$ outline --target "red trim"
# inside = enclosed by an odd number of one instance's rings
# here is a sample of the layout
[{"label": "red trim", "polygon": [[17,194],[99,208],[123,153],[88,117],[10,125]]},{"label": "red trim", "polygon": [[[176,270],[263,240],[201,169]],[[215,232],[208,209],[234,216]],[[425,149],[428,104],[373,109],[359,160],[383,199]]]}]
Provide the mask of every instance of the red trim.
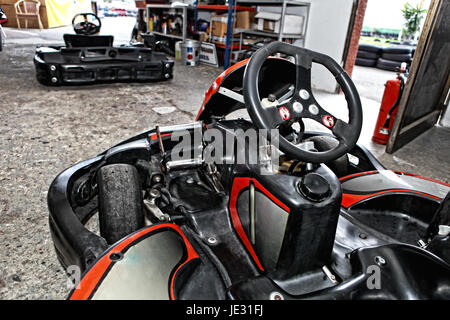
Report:
[{"label": "red trim", "polygon": [[[191,259],[189,259],[187,260],[180,265],[173,274],[172,277],[170,285],[170,298],[171,300],[175,300],[174,287],[174,283],[175,277],[179,270],[183,267],[193,259],[195,258],[195,257]],[[198,255],[197,256],[198,258]]]},{"label": "red trim", "polygon": [[[394,170],[396,171],[390,171],[392,172],[403,175],[411,176],[425,180],[431,181],[445,186],[450,187],[450,184],[437,180],[413,174]],[[372,171],[362,172],[353,174],[339,178],[339,181],[342,182],[355,177],[365,175],[372,174],[380,172],[379,170],[374,170]],[[389,171],[391,170],[387,170],[385,171]]]},{"label": "red trim", "polygon": [[[219,75],[210,87],[205,94],[205,97],[203,102],[195,119],[197,121],[203,112],[206,105],[212,96],[212,95],[216,93],[226,76],[237,69],[245,65],[249,62],[250,58],[245,59],[238,62],[229,68]],[[285,58],[270,56],[269,58],[273,59],[277,59],[286,60]],[[213,89],[214,82],[216,85],[216,89]]]},{"label": "red trim", "polygon": [[441,198],[425,193],[417,191],[412,190],[398,189],[392,189],[390,190],[385,190],[378,192],[370,194],[348,194],[344,193],[342,197],[342,200],[341,205],[346,208],[348,208],[361,201],[370,198],[375,197],[382,194],[397,192],[408,193],[413,193],[422,195],[430,197],[436,199],[440,200]]},{"label": "red trim", "polygon": [[[72,300],[88,300],[104,274],[112,263],[111,259],[109,258],[112,253],[120,252],[134,241],[148,233],[149,233],[158,229],[166,228],[170,228],[174,230],[182,237],[187,249],[187,260],[179,267],[177,269],[175,273],[186,263],[191,260],[198,257],[198,255],[178,225],[168,223],[151,226],[126,238],[108,251],[104,256],[99,259],[83,277],[80,283],[80,288],[74,290],[69,299]],[[173,280],[172,278],[171,289],[171,299],[173,296]]]},{"label": "red trim", "polygon": [[[229,68],[220,74],[209,88],[205,94],[205,97],[203,102],[200,108],[195,120],[197,121],[204,110],[205,107],[208,102],[212,96],[214,94],[217,92],[225,77],[232,72],[237,69],[244,65],[246,65],[249,60],[250,59],[247,59],[240,61]],[[214,83],[215,85],[215,89],[213,89]]]},{"label": "red trim", "polygon": [[[230,45],[230,49],[231,47],[233,50],[241,48],[242,49],[248,49],[252,47],[248,45],[244,45],[234,44],[235,45]],[[226,45],[221,43],[215,43],[216,48],[226,49]]]},{"label": "red trim", "polygon": [[261,271],[265,271],[257,256],[244,230],[237,211],[237,199],[240,191],[249,186],[250,180],[254,183],[256,188],[263,192],[266,195],[275,203],[289,213],[290,209],[266,189],[256,180],[252,178],[235,178],[233,182],[230,198],[230,202],[229,206],[232,222],[235,230],[250,254]]},{"label": "red trim", "polygon": [[450,187],[450,184],[437,180],[429,178],[428,178],[421,176],[410,173],[403,172],[399,171],[392,171],[396,173],[401,173],[401,174],[415,177],[426,180],[431,181],[436,183],[441,184],[445,186]]},{"label": "red trim", "polygon": [[377,173],[380,171],[376,170],[374,170],[372,171],[362,172],[349,175],[339,178],[339,181],[342,182],[351,178],[353,178],[359,176],[371,174]]},{"label": "red trim", "polygon": [[[151,140],[157,140],[157,135],[158,134],[154,133],[150,135]],[[165,134],[161,134],[161,137],[169,136],[173,133],[167,133]]]}]

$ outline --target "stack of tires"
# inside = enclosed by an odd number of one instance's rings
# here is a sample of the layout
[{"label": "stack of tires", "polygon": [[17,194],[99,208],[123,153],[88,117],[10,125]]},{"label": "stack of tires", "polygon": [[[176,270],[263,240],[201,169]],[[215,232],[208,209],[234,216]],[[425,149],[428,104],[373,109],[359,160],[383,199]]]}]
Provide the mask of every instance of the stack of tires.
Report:
[{"label": "stack of tires", "polygon": [[382,48],[374,45],[364,44],[359,44],[356,61],[356,65],[370,67],[376,67],[378,59],[381,57],[382,52]]},{"label": "stack of tires", "polygon": [[387,47],[382,49],[381,58],[378,59],[376,67],[382,69],[391,71],[395,71],[400,67],[403,62],[406,62],[408,66],[411,64],[413,54],[413,50],[411,48],[393,47]]},{"label": "stack of tires", "polygon": [[412,58],[414,53],[414,49],[403,47],[380,47],[373,45],[364,44],[360,44],[358,49],[356,61],[356,65],[364,66],[369,67],[374,67],[385,70],[393,71],[397,71],[398,68],[400,68],[402,62],[406,62],[408,66],[411,64]]}]

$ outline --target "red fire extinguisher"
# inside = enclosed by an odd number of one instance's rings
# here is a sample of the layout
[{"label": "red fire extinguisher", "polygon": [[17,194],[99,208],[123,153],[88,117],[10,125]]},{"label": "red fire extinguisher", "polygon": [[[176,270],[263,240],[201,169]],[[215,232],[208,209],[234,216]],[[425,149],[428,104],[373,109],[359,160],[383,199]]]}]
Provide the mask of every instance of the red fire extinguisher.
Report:
[{"label": "red fire extinguisher", "polygon": [[375,128],[372,139],[374,142],[385,145],[387,142],[394,123],[397,112],[398,107],[403,91],[406,79],[405,72],[406,74],[406,64],[401,66],[401,70],[397,73],[397,78],[394,80],[388,80],[385,85],[385,89],[381,103],[380,109]]}]

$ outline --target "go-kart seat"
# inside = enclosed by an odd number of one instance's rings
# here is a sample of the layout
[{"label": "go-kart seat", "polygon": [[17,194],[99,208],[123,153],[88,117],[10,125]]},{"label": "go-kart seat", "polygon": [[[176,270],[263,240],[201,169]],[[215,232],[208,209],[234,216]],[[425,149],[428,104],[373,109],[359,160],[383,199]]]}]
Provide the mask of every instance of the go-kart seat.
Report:
[{"label": "go-kart seat", "polygon": [[101,35],[103,36],[95,35],[84,35],[68,34],[64,34],[63,37],[67,48],[86,47],[110,47],[113,45],[114,37],[109,35]]}]

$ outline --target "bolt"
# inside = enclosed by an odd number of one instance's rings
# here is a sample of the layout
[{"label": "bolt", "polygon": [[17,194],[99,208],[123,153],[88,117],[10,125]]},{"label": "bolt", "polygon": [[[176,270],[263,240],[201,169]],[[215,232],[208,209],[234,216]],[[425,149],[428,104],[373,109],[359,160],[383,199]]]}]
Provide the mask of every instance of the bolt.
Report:
[{"label": "bolt", "polygon": [[123,256],[124,255],[120,252],[115,252],[113,253],[109,256],[110,260],[115,261],[117,261],[122,260]]},{"label": "bolt", "polygon": [[52,77],[51,80],[54,84],[55,83],[59,80],[55,77]]},{"label": "bolt", "polygon": [[207,241],[208,241],[208,243],[212,245],[216,244],[217,240],[216,238],[211,236],[212,237],[209,237]]},{"label": "bolt", "polygon": [[303,111],[303,107],[302,104],[296,101],[296,102],[293,103],[293,108],[295,112],[300,113]]},{"label": "bolt", "polygon": [[159,183],[163,180],[162,179],[161,175],[157,174],[159,175],[154,175],[152,178],[153,183]]},{"label": "bolt", "polygon": [[311,114],[316,115],[319,113],[319,109],[315,104],[311,104],[309,107],[309,110]]},{"label": "bolt", "polygon": [[153,198],[159,198],[160,196],[160,191],[156,189],[151,189],[149,193],[150,197]]},{"label": "bolt", "polygon": [[166,73],[165,76],[166,80],[167,79],[170,77],[169,73]]},{"label": "bolt", "polygon": [[364,233],[360,233],[359,236],[359,238],[363,239],[367,239],[367,235]]},{"label": "bolt", "polygon": [[55,65],[51,65],[50,68],[51,71],[55,71],[56,70],[56,66]]},{"label": "bolt", "polygon": [[270,295],[270,300],[275,300],[279,301],[280,300],[284,300],[284,299],[283,295],[278,292],[272,292]]},{"label": "bolt", "polygon": [[377,265],[382,266],[386,265],[386,261],[383,257],[379,256],[375,256],[374,260]]},{"label": "bolt", "polygon": [[304,100],[308,100],[310,97],[310,95],[308,91],[304,89],[301,89],[299,92],[300,97]]},{"label": "bolt", "polygon": [[165,68],[169,68],[171,66],[168,64],[169,63],[165,64]]}]

